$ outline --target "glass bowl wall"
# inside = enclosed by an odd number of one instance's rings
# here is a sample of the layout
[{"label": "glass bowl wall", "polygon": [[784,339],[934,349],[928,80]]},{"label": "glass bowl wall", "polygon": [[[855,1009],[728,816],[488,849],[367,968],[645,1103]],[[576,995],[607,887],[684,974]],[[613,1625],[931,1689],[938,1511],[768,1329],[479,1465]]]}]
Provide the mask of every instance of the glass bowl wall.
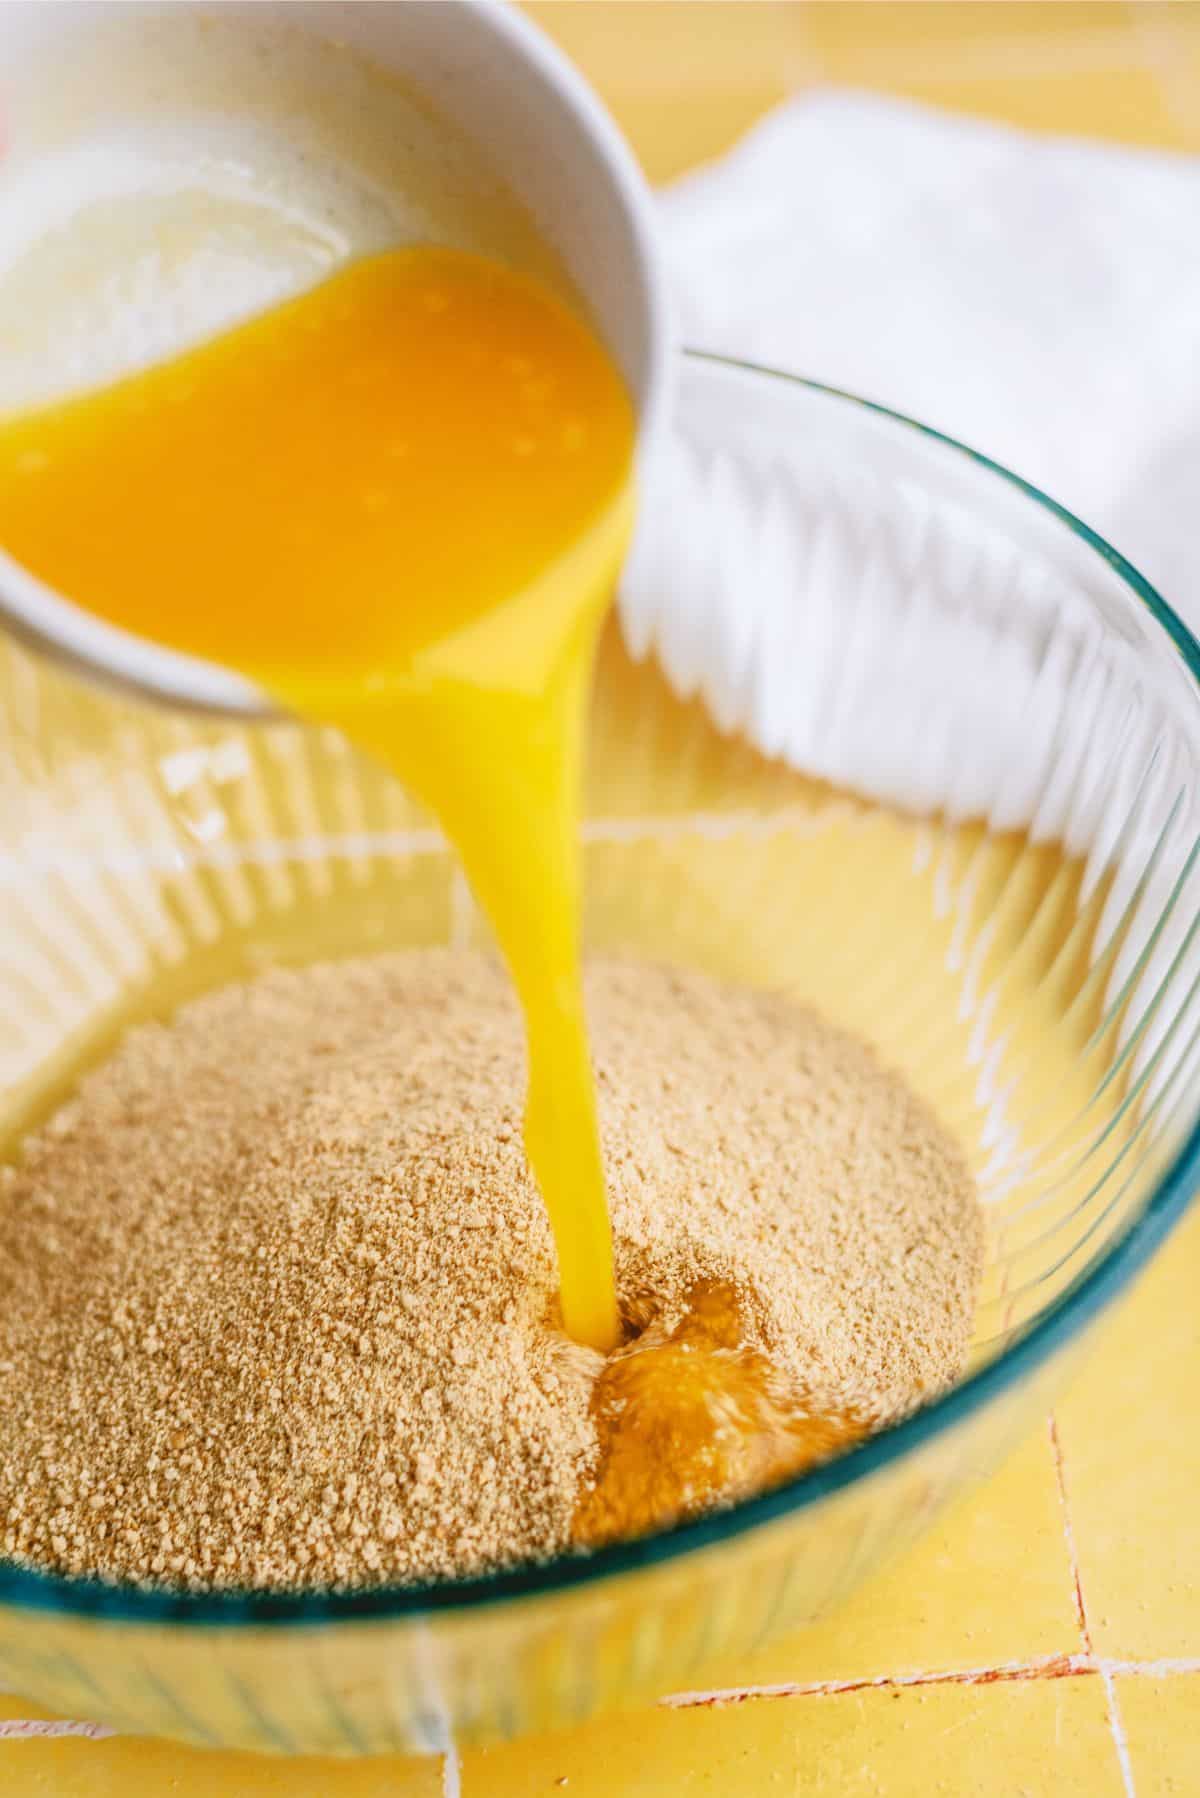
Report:
[{"label": "glass bowl wall", "polygon": [[[989,1258],[970,1367],[962,1385],[915,1417],[829,1465],[729,1512],[640,1542],[460,1586],[308,1596],[151,1594],[41,1576],[0,1561],[0,1684],[124,1730],[270,1750],[356,1753],[512,1737],[697,1682],[714,1656],[726,1661],[822,1614],[884,1555],[892,1555],[1043,1415],[1090,1323],[1160,1242],[1195,1186],[1198,1052],[1197,647],[1121,559],[1029,487],[919,426],[816,386],[703,358],[685,359],[668,465],[646,495],[644,534],[596,678],[585,844],[587,945],[633,951],[792,991],[873,1040],[958,1133],[973,1160],[989,1215]],[[173,712],[90,685],[7,640],[0,644],[0,1128],[11,1145],[132,1018],[165,1013],[191,992],[267,963],[485,937],[459,869],[427,816],[333,732]]]}]

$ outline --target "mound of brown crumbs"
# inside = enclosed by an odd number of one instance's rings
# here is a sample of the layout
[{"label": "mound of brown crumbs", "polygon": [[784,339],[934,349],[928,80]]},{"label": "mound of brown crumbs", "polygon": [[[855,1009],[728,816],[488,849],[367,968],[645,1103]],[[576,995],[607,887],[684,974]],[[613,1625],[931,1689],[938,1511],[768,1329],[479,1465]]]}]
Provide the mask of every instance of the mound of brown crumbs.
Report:
[{"label": "mound of brown crumbs", "polygon": [[[0,1543],[6,1555],[57,1570],[204,1588],[338,1586],[469,1573],[561,1550],[573,1537],[612,1534],[612,1508],[596,1519],[600,1437],[612,1416],[591,1403],[600,1361],[557,1333],[552,1239],[521,1148],[524,1059],[519,1015],[502,971],[480,957],[430,950],[268,974],[190,1003],[171,1024],[136,1028],[0,1178]],[[954,1379],[965,1355],[983,1256],[980,1210],[963,1158],[922,1103],[860,1043],[786,1000],[643,964],[593,964],[587,981],[621,1302],[628,1322],[679,1352],[699,1295],[733,1294],[738,1352],[768,1366],[814,1417],[892,1420]],[[692,1510],[733,1495],[718,1483],[683,1495]]]}]

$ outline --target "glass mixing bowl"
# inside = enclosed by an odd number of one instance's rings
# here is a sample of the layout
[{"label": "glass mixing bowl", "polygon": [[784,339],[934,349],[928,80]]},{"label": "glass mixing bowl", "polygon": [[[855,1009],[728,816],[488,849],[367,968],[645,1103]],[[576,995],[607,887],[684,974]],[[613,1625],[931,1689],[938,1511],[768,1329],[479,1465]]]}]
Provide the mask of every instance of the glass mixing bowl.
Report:
[{"label": "glass mixing bowl", "polygon": [[[680,367],[673,443],[622,598],[624,634],[609,632],[596,683],[585,839],[587,939],[791,990],[874,1040],[957,1132],[974,1163],[990,1221],[988,1263],[969,1369],[956,1389],[849,1454],[732,1510],[637,1541],[461,1584],[343,1594],[203,1596],[113,1588],[0,1565],[0,1683],[61,1711],[193,1742],[285,1751],[431,1750],[546,1728],[696,1681],[708,1656],[734,1657],[823,1613],[883,1556],[893,1554],[1043,1415],[1089,1325],[1152,1255],[1197,1183],[1200,1034],[1197,645],[1142,579],[1093,534],[1023,482],[928,430],[828,388],[694,356]],[[0,1111],[14,1142],[126,1022],[262,962],[475,938],[481,929],[460,871],[426,816],[333,732],[176,712],[99,688],[11,641],[0,646]]]}]

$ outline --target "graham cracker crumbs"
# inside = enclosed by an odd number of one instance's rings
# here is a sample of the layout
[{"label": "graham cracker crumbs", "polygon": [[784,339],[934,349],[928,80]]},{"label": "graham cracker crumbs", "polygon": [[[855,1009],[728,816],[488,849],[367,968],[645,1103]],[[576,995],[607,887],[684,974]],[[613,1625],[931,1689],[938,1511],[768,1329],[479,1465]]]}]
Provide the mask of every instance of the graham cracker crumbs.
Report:
[{"label": "graham cracker crumbs", "polygon": [[[172,1023],[135,1029],[0,1178],[0,1549],[53,1570],[192,1586],[331,1587],[470,1573],[563,1550],[595,1494],[604,1411],[591,1406],[600,1360],[557,1333],[552,1238],[522,1153],[524,1055],[519,1014],[502,971],[480,956],[435,949],[270,973],[187,1005]],[[737,1353],[765,1359],[813,1415],[889,1421],[954,1380],[964,1359],[983,1256],[980,1209],[963,1158],[921,1102],[860,1043],[785,999],[731,988],[695,974],[614,961],[589,969],[588,993],[622,1310],[630,1324],[677,1345],[700,1292],[727,1291],[739,1321]]]}]

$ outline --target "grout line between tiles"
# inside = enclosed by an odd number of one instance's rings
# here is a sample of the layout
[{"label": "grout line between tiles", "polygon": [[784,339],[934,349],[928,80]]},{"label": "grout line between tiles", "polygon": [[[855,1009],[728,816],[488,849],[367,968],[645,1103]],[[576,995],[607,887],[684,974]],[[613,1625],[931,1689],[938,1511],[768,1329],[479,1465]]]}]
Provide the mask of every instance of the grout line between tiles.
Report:
[{"label": "grout line between tiles", "polygon": [[1048,1421],[1048,1433],[1054,1464],[1059,1504],[1069,1565],[1073,1586],[1073,1602],[1081,1640],[1086,1655],[1092,1656],[1094,1651],[1083,1595],[1079,1562],[1067,1500],[1062,1450],[1055,1418],[1052,1414]]},{"label": "grout line between tiles", "polygon": [[1136,1798],[1136,1790],[1130,1753],[1112,1673],[1106,1666],[1102,1666],[1101,1671],[1110,1726],[1127,1798]]},{"label": "grout line between tiles", "polygon": [[680,1692],[658,1700],[661,1708],[681,1709],[723,1706],[761,1700],[838,1696],[870,1690],[898,1690],[946,1685],[978,1686],[1074,1678],[1099,1677],[1108,1693],[1115,1678],[1136,1677],[1162,1678],[1200,1674],[1200,1658],[1144,1662],[1110,1660],[1084,1651],[1067,1655],[1052,1655],[1033,1660],[970,1668],[881,1675],[864,1678],[725,1688]]},{"label": "grout line between tiles", "polygon": [[1055,1416],[1051,1415],[1048,1421],[1048,1431],[1054,1463],[1065,1541],[1073,1585],[1077,1621],[1086,1657],[1100,1675],[1104,1688],[1107,1716],[1121,1775],[1126,1798],[1136,1798],[1136,1790],[1128,1744],[1117,1696],[1111,1663],[1096,1659],[1068,1500],[1063,1452]]},{"label": "grout line between tiles", "polygon": [[461,1798],[462,1791],[460,1758],[455,1748],[451,1745],[442,1756],[441,1789],[442,1798]]},{"label": "grout line between tiles", "polygon": [[1113,1677],[1148,1677],[1158,1679],[1180,1676],[1200,1676],[1200,1656],[1194,1657],[1164,1657],[1148,1661],[1104,1660],[1102,1665]]},{"label": "grout line between tiles", "polygon": [[1035,1660],[953,1670],[878,1675],[874,1677],[682,1692],[665,1697],[658,1702],[662,1708],[682,1709],[734,1704],[761,1699],[835,1696],[875,1689],[908,1689],[950,1684],[977,1686],[1002,1683],[1028,1683],[1041,1680],[1097,1675],[1101,1670],[1089,1654],[1047,1656]]},{"label": "grout line between tiles", "polygon": [[52,1739],[75,1737],[96,1740],[111,1738],[117,1733],[106,1726],[86,1721],[51,1719],[12,1719],[0,1721],[0,1742],[9,1740]]}]

